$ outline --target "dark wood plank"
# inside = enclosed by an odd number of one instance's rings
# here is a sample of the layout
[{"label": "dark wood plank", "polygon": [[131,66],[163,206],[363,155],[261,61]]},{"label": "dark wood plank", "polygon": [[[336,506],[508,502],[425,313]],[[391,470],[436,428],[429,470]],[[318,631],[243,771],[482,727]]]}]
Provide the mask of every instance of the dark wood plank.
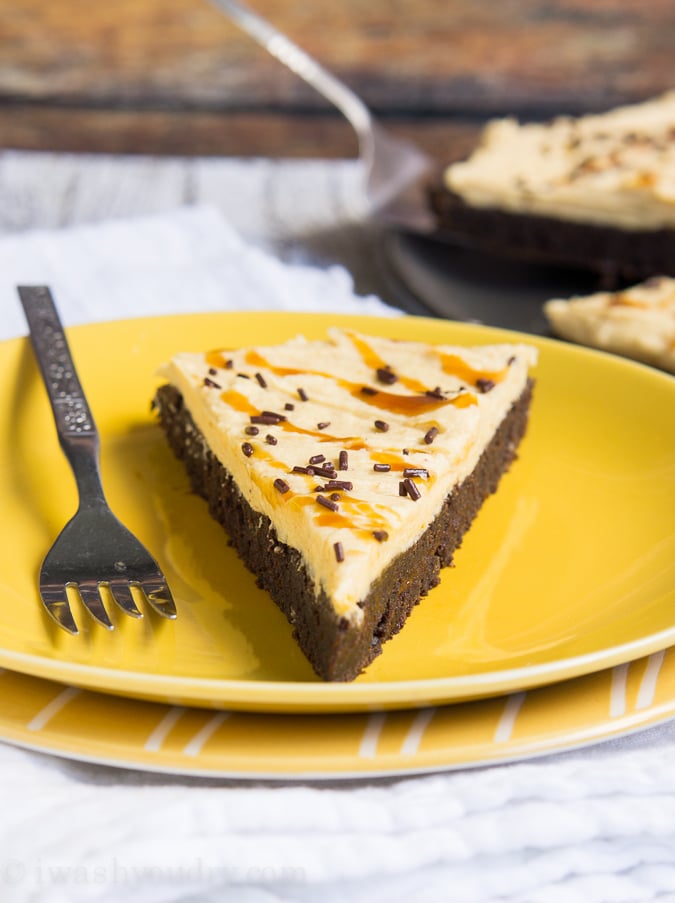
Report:
[{"label": "dark wood plank", "polygon": [[[355,156],[358,151],[355,133],[345,120],[334,116],[298,113],[290,115],[279,112],[230,112],[97,110],[37,105],[0,106],[0,136],[12,138],[11,142],[4,140],[4,146],[32,150],[47,149],[66,152],[93,152],[191,156],[206,155],[282,157],[319,157],[334,158]],[[437,119],[396,119],[387,122],[392,133],[407,137],[439,160],[460,159],[474,145],[480,129],[479,123]]]},{"label": "dark wood plank", "polygon": [[[0,146],[195,153],[264,153],[267,128],[270,153],[324,153],[324,137],[334,154],[340,154],[353,140],[321,98],[240,32],[206,0],[120,0],[108,5],[80,0],[17,0],[4,4],[0,34]],[[435,135],[439,125],[469,119],[511,113],[532,116],[600,109],[652,95],[675,85],[675,4],[670,0],[510,0],[483,4],[474,0],[348,0],[290,4],[285,0],[254,0],[254,6],[350,84],[379,115],[403,123],[420,120],[420,130]],[[305,120],[311,112],[331,113],[335,121],[318,118],[311,125]],[[276,115],[289,117],[286,132]]]}]

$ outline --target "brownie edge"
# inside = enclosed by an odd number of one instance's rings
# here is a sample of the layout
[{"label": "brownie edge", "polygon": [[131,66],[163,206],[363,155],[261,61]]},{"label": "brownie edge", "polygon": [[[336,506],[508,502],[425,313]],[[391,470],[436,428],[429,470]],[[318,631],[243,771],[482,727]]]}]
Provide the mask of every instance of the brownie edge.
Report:
[{"label": "brownie edge", "polygon": [[675,275],[675,229],[635,230],[554,218],[549,216],[520,213],[488,207],[474,207],[440,183],[429,188],[430,206],[437,220],[438,236],[463,243],[484,251],[502,256],[519,258],[530,262],[565,266],[593,271],[611,282],[618,280],[637,281],[656,275]]},{"label": "brownie edge", "polygon": [[486,497],[496,491],[499,480],[515,458],[517,446],[525,433],[533,384],[531,379],[519,399],[513,404],[471,475],[448,495],[439,514],[416,543],[393,560],[373,584],[366,598],[359,603],[365,617],[356,625],[336,613],[324,591],[317,593],[299,552],[279,540],[268,517],[250,508],[231,476],[209,448],[175,387],[166,384],[158,390],[154,403],[171,448],[185,466],[193,489],[207,500],[210,514],[225,528],[236,551],[293,626],[295,638],[318,676],[327,681],[353,681],[381,651],[382,644],[401,629],[413,608],[439,581],[440,569],[451,564],[454,553]]}]

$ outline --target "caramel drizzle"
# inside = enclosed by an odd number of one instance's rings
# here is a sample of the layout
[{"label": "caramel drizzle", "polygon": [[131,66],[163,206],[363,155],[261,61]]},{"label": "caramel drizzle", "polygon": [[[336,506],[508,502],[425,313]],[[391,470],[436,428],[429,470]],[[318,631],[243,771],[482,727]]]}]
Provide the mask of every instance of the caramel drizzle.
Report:
[{"label": "caramel drizzle", "polygon": [[651,305],[647,302],[632,298],[629,295],[620,293],[612,297],[609,301],[609,307],[627,307],[639,309],[649,309]]},{"label": "caramel drizzle", "polygon": [[[286,432],[291,432],[311,436],[315,438],[320,442],[334,441],[342,443],[351,449],[366,447],[361,438],[349,436],[345,437],[339,437],[322,431],[303,428],[292,423],[287,420],[283,420],[273,426],[277,429],[281,429]],[[235,410],[251,415],[256,416],[261,414],[261,410],[250,403],[247,398],[235,390],[227,390],[220,394],[221,400]]]},{"label": "caramel drizzle", "polygon": [[300,507],[313,506],[313,521],[318,526],[348,529],[360,536],[367,538],[372,538],[372,531],[379,529],[388,530],[392,528],[386,518],[379,514],[375,507],[366,501],[345,493],[339,501],[340,510],[335,512],[327,510],[317,505],[315,497],[307,495],[293,495],[292,504]]},{"label": "caramel drizzle", "polygon": [[[282,494],[278,493],[270,476],[262,475],[251,469],[249,474],[269,503],[276,506],[291,502],[297,506],[311,505],[315,508],[313,519],[317,526],[325,526],[337,528],[347,528],[364,537],[372,537],[372,530],[389,529],[389,524],[370,503],[344,492],[340,500],[340,511],[334,512],[321,509],[316,503],[315,494],[306,492],[300,494],[291,490]],[[260,413],[243,395],[235,390],[230,390],[222,393],[223,400],[236,409],[251,414]],[[266,448],[259,443],[255,443],[252,456],[287,474],[288,466],[280,461]],[[372,452],[370,458],[392,464],[392,470],[404,469],[406,462],[396,456],[385,453]],[[297,432],[312,433],[282,421],[276,426]],[[363,440],[354,439],[346,443],[352,448],[367,448]],[[314,475],[306,475],[313,486],[317,479]],[[321,433],[316,433],[321,439],[327,438]]]},{"label": "caramel drizzle", "polygon": [[222,391],[220,397],[222,401],[235,410],[252,415],[258,415],[262,412],[248,401],[249,400],[242,394],[233,389]]},{"label": "caramel drizzle", "polygon": [[[428,413],[448,405],[459,407],[465,407],[477,403],[476,398],[470,393],[461,393],[450,398],[439,399],[432,396],[420,395],[414,395],[408,396],[378,391],[376,395],[367,395],[361,392],[361,385],[355,389],[349,389],[351,394],[372,406],[391,413],[411,416]],[[398,381],[403,382],[401,376]]]},{"label": "caramel drizzle", "polygon": [[390,452],[383,452],[371,451],[370,455],[370,459],[374,462],[382,464],[387,464],[391,467],[391,472],[401,472],[406,469],[415,466],[410,463],[410,458],[405,458]]},{"label": "caramel drizzle", "polygon": [[390,452],[384,452],[370,451],[370,458],[373,462],[390,465],[391,472],[403,471],[406,468],[411,466],[408,460]]},{"label": "caramel drizzle", "polygon": [[[364,403],[391,413],[409,415],[427,413],[450,404],[459,407],[466,407],[478,403],[476,398],[471,392],[462,392],[451,398],[440,398],[425,394],[428,388],[416,379],[397,373],[398,382],[417,394],[408,396],[382,391],[379,387],[373,395],[363,393],[363,384],[341,379],[325,372],[272,365],[255,350],[246,353],[245,363],[281,376],[313,374],[331,380]],[[390,524],[371,504],[348,493],[341,495],[339,511],[327,511],[319,507],[313,494],[289,492],[281,494],[274,489],[273,481],[252,472],[252,477],[270,503],[275,505],[291,503],[296,506],[313,506],[313,520],[317,526],[348,529],[365,538],[371,538],[375,529],[390,529]],[[474,385],[478,379],[489,379],[497,382],[505,378],[508,368],[498,371],[479,371],[472,368],[458,356],[437,352],[444,371]],[[360,437],[338,437],[322,431],[302,428],[284,419],[274,426],[280,430],[312,436],[321,442],[335,441],[352,450],[369,449],[368,444]],[[243,394],[233,389],[221,392],[221,400],[237,411],[252,415],[262,413]],[[363,340],[349,333],[350,338],[367,366],[374,370],[387,367],[387,363]],[[410,466],[410,461],[392,453],[370,451],[371,461],[389,464],[393,472],[401,472]],[[287,471],[287,466],[256,442],[254,456],[277,469]],[[222,367],[224,360],[223,352],[213,351],[205,355],[208,366]]]},{"label": "caramel drizzle", "polygon": [[[503,381],[508,372],[508,367],[495,371],[475,370],[465,360],[458,356],[435,350],[444,372],[465,382],[475,385],[478,379],[489,379],[495,382]],[[348,336],[361,356],[365,365],[373,369],[387,368],[387,364],[367,342],[355,334],[348,332]],[[397,372],[398,381],[415,391],[424,393],[429,388],[418,381]],[[463,407],[476,401],[463,402],[457,405]],[[452,399],[452,403],[457,404],[458,399]]]},{"label": "caramel drizzle", "polygon": [[[387,368],[388,364],[367,342],[360,337],[350,332],[346,332],[361,357],[365,365],[374,371]],[[412,391],[423,394],[430,388],[417,380],[400,373],[397,370],[396,375],[400,383],[408,388]],[[380,393],[385,395],[388,393]]]},{"label": "caramel drizzle", "polygon": [[[508,372],[508,367],[495,371],[475,369],[458,355],[436,351],[443,371],[449,375],[473,385],[480,379],[487,379],[497,382],[503,381]],[[246,362],[253,366],[266,368],[277,375],[282,376],[312,374],[335,380],[354,395],[361,395],[361,385],[337,379],[332,375],[324,372],[274,366],[255,350],[249,350],[246,355]],[[374,371],[386,368],[388,363],[362,338],[352,333],[346,332],[367,367]],[[393,408],[386,406],[393,401],[406,397],[378,390],[378,395],[361,398],[368,403],[378,407],[396,412]],[[418,380],[397,372],[398,381],[412,391],[421,394],[426,402],[424,394],[429,388]],[[222,349],[208,352],[204,357],[208,366],[223,367],[225,353]],[[456,399],[428,399],[437,408],[446,403],[456,403]],[[410,413],[406,408],[399,413]],[[382,396],[380,403],[374,400]]]},{"label": "caramel drizzle", "polygon": [[[278,376],[301,375],[315,375],[331,380],[364,403],[389,413],[405,415],[409,416],[428,413],[450,404],[459,407],[464,407],[477,403],[475,397],[469,393],[462,393],[451,398],[439,398],[424,394],[428,388],[418,381],[398,374],[399,382],[412,390],[422,394],[404,395],[387,392],[377,389],[374,395],[363,393],[363,384],[341,379],[323,371],[281,367],[272,364],[255,351],[249,351],[246,355],[247,364],[266,369]],[[376,365],[374,369],[386,366],[385,362],[363,342],[350,335],[353,341],[359,341],[358,349],[367,366]],[[321,434],[316,433],[319,437],[327,438]]]},{"label": "caramel drizzle", "polygon": [[467,362],[457,355],[445,353],[438,351],[437,354],[444,372],[472,385],[476,385],[478,380],[490,380],[496,383],[500,382],[506,377],[509,368],[507,367],[495,371],[483,370],[477,370],[471,367]]},{"label": "caramel drizzle", "polygon": [[223,368],[225,364],[227,349],[215,349],[210,351],[205,354],[205,362],[210,367],[219,368]]}]

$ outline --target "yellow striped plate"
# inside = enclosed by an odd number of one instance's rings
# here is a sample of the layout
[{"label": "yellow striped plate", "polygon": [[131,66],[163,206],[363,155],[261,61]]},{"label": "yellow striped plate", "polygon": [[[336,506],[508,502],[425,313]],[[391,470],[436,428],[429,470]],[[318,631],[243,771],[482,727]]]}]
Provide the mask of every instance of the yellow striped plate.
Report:
[{"label": "yellow striped plate", "polygon": [[289,779],[368,777],[451,769],[532,757],[598,742],[658,724],[675,716],[675,646],[642,659],[560,684],[487,700],[393,712],[332,715],[273,715],[200,709],[127,699],[78,689],[8,671],[0,673],[0,738],[12,743],[84,761],[163,772],[226,777]]},{"label": "yellow striped plate", "polygon": [[[36,587],[40,560],[76,504],[73,482],[57,441],[47,401],[26,340],[0,343],[0,633],[0,666],[63,683],[164,702],[274,712],[348,712],[409,707],[497,695],[579,676],[654,653],[675,643],[675,536],[673,532],[675,452],[675,380],[650,368],[562,343],[464,324],[407,317],[389,319],[263,313],[160,317],[91,325],[69,332],[75,356],[101,432],[103,479],[113,508],[159,559],[177,599],[179,619],[173,624],[149,617],[140,622],[112,613],[118,627],[112,634],[91,625],[83,612],[76,612],[84,634],[74,639],[55,627],[42,611]],[[434,342],[480,343],[521,339],[534,342],[541,351],[530,427],[517,463],[477,517],[450,569],[376,661],[352,685],[320,683],[293,641],[288,623],[226,543],[222,529],[209,517],[205,503],[191,492],[182,466],[171,454],[148,406],[157,384],[156,367],[177,350],[280,341],[298,333],[322,337],[333,322],[371,333]]]}]

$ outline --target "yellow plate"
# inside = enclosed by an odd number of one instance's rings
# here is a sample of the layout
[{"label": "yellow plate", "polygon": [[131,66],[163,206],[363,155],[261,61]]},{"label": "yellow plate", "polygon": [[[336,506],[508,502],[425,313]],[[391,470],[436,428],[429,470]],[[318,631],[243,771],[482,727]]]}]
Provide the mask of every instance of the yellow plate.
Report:
[{"label": "yellow plate", "polygon": [[[26,339],[0,345],[2,429],[0,433],[0,666],[65,683],[131,696],[205,706],[274,711],[342,711],[415,706],[501,694],[600,670],[664,648],[675,643],[674,520],[675,380],[652,369],[573,346],[479,327],[417,318],[386,319],[274,314],[202,315],[141,319],[71,329],[73,352],[102,434],[102,476],[114,509],[159,558],[177,598],[180,619],[174,624],[116,616],[117,630],[110,634],[88,623],[83,612],[75,612],[86,633],[74,639],[51,624],[38,602],[36,577],[43,554],[75,506],[74,484],[57,442],[46,398]],[[475,343],[519,339],[532,341],[542,349],[531,426],[519,460],[481,512],[441,584],[417,607],[404,629],[354,685],[329,685],[317,681],[295,644],[284,618],[227,546],[222,529],[210,519],[204,502],[191,493],[181,465],[173,458],[149,411],[157,365],[177,350],[280,341],[298,332],[320,337],[335,322],[372,333],[431,341]]]},{"label": "yellow plate", "polygon": [[367,714],[310,715],[258,714],[179,707],[104,695],[6,671],[0,674],[0,738],[19,745],[89,762],[173,773],[224,777],[286,779],[336,779],[410,774],[511,761],[588,745],[659,724],[675,716],[675,647],[634,662],[528,692],[445,707]]}]

